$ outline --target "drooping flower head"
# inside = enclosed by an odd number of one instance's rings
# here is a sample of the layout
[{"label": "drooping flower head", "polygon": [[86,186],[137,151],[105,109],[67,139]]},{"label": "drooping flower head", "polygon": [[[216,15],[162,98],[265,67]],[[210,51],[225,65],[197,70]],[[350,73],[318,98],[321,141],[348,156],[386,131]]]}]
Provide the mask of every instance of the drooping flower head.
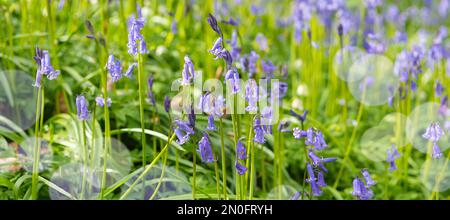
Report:
[{"label": "drooping flower head", "polygon": [[209,14],[207,20],[207,21],[213,30],[220,36],[222,35],[222,33],[220,27],[218,25],[217,19],[211,14]]},{"label": "drooping flower head", "polygon": [[263,144],[265,143],[264,132],[264,131],[261,125],[261,120],[259,116],[258,115],[255,119],[253,127],[255,135],[253,141],[257,143]]},{"label": "drooping flower head", "polygon": [[137,64],[138,63],[132,63],[128,68],[124,75],[125,76],[128,78],[131,78],[133,70],[136,68]]},{"label": "drooping flower head", "polygon": [[[104,107],[105,103],[105,99],[103,97],[99,96],[95,98],[95,100],[98,106],[99,105],[100,107]],[[110,107],[112,103],[111,98],[108,97],[106,100],[107,107]]]},{"label": "drooping flower head", "polygon": [[275,65],[269,60],[266,61],[262,60],[261,63],[263,71],[267,74],[266,75],[264,78],[269,80],[274,78],[274,73],[276,70],[277,69]]},{"label": "drooping flower head", "polygon": [[439,141],[439,140],[444,134],[443,130],[440,127],[438,122],[434,122],[429,125],[429,126],[426,130],[426,132],[421,136],[424,138],[429,140],[430,141],[435,142]]},{"label": "drooping flower head", "polygon": [[367,169],[363,169],[362,172],[362,174],[365,180],[368,187],[370,187],[376,184],[376,182],[372,179],[370,174]]},{"label": "drooping flower head", "polygon": [[397,149],[394,144],[393,144],[390,149],[387,150],[387,160],[386,160],[389,164],[389,171],[391,172],[398,169],[395,163],[396,159],[397,159],[401,156],[400,155]]},{"label": "drooping flower head", "polygon": [[204,163],[211,163],[215,161],[212,150],[208,135],[205,133],[204,132],[203,136],[199,142],[197,152],[199,152],[201,159]]},{"label": "drooping flower head", "polygon": [[76,101],[77,113],[78,119],[84,121],[84,120],[88,120],[89,116],[88,105],[88,103],[86,99],[83,95],[79,95],[76,97]]},{"label": "drooping flower head", "polygon": [[226,74],[225,77],[225,81],[228,82],[232,89],[232,93],[235,94],[239,92],[240,90],[240,81],[239,74],[235,68],[231,68]]},{"label": "drooping flower head", "polygon": [[184,67],[182,73],[182,80],[181,84],[184,85],[189,85],[194,77],[195,76],[194,65],[188,56],[186,55],[184,58]]},{"label": "drooping flower head", "polygon": [[319,186],[316,181],[316,177],[315,176],[314,171],[310,163],[307,163],[307,170],[309,178],[305,180],[310,184],[311,188],[313,197],[314,196],[320,196],[322,194],[322,190],[320,190]]},{"label": "drooping flower head", "polygon": [[246,86],[246,90],[245,97],[248,103],[248,105],[245,109],[246,111],[251,112],[255,112],[258,110],[258,106],[257,105],[259,93],[258,92],[258,85],[257,85],[255,80],[253,79],[249,79],[247,82]]},{"label": "drooping flower head", "polygon": [[239,139],[237,145],[237,158],[241,160],[243,160],[247,159],[247,153],[246,149],[243,145],[241,141],[241,139]]},{"label": "drooping flower head", "polygon": [[208,125],[206,129],[210,131],[214,131],[218,128],[215,127],[214,120],[214,115],[209,115],[208,118]]},{"label": "drooping flower head", "polygon": [[440,147],[436,144],[438,143],[436,142],[433,143],[432,152],[432,157],[436,159],[438,159],[442,157],[443,156],[443,152],[442,154]]},{"label": "drooping flower head", "polygon": [[58,70],[54,70],[53,66],[51,64],[49,52],[46,50],[41,50],[37,47],[36,50],[34,58],[38,66],[36,76],[36,80],[34,85],[33,86],[37,87],[41,87],[41,83],[42,75],[46,75],[49,80],[53,80],[57,78],[60,73],[60,71]]},{"label": "drooping flower head", "polygon": [[154,77],[152,74],[148,79],[147,81],[148,91],[147,95],[149,99],[153,106],[156,106],[156,102],[154,94],[152,90],[153,90],[153,87]]},{"label": "drooping flower head", "polygon": [[248,169],[249,168],[247,168],[239,162],[237,160],[235,163],[235,167],[239,175],[244,175]]},{"label": "drooping flower head", "polygon": [[113,54],[110,54],[108,58],[108,62],[107,63],[106,68],[110,74],[112,81],[115,82],[121,79],[122,75],[122,66],[120,60],[116,60]]},{"label": "drooping flower head", "polygon": [[193,128],[191,126],[189,122],[186,122],[178,119],[176,120],[175,121],[175,125],[176,125],[174,130],[176,137],[177,135],[178,141],[177,139],[178,144],[182,145],[188,141],[191,135],[193,135],[195,132]]},{"label": "drooping flower head", "polygon": [[170,96],[165,96],[164,101],[164,108],[167,113],[169,113],[170,109],[171,101],[169,97]]}]

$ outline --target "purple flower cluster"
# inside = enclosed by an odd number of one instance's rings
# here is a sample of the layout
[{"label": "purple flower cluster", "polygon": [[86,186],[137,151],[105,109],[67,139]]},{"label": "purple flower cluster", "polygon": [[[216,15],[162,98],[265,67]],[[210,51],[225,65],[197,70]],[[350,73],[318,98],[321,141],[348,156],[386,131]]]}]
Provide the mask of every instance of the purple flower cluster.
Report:
[{"label": "purple flower cluster", "polygon": [[294,128],[293,133],[294,137],[297,139],[305,138],[305,145],[310,146],[314,146],[316,150],[323,150],[328,146],[321,131],[314,129],[315,128],[310,128],[305,131],[302,130],[298,128]]},{"label": "purple flower cluster", "polygon": [[362,172],[365,182],[361,180],[357,175],[353,181],[353,188],[352,195],[356,197],[360,200],[368,200],[372,198],[374,194],[370,187],[376,184],[372,179],[367,169],[363,169]]},{"label": "purple flower cluster", "polygon": [[178,119],[176,120],[175,121],[175,128],[174,130],[175,134],[177,137],[178,138],[177,143],[181,145],[185,144],[190,138],[190,136],[195,134],[195,132],[190,123]]},{"label": "purple flower cluster", "polygon": [[[102,97],[99,96],[95,98],[95,100],[98,106],[99,105],[100,107],[104,107],[105,103],[105,99]],[[111,98],[108,97],[106,100],[107,107],[110,107],[112,103]]]},{"label": "purple flower cluster", "polygon": [[145,20],[142,15],[141,9],[138,4],[137,7],[137,18],[133,15],[129,18],[127,22],[128,32],[128,53],[132,55],[137,55],[137,53],[143,54],[147,54],[149,52],[147,49],[146,43],[143,36],[141,32],[145,24]]},{"label": "purple flower cluster", "polygon": [[[123,68],[119,59],[116,59],[113,54],[110,54],[107,61],[106,68],[108,71],[110,75],[113,82],[116,82],[122,78],[122,74]],[[134,70],[137,64],[136,63],[132,63],[124,74],[126,77],[131,78],[133,70]]]},{"label": "purple flower cluster", "polygon": [[34,58],[38,66],[36,76],[36,80],[34,85],[32,86],[39,87],[41,86],[42,75],[46,75],[49,80],[53,80],[57,78],[60,73],[60,71],[59,70],[55,70],[51,64],[49,52],[46,50],[41,50],[38,48],[36,48],[35,54]]},{"label": "purple flower cluster", "polygon": [[429,125],[429,126],[426,130],[426,132],[421,136],[424,138],[432,142],[433,143],[432,152],[432,157],[436,159],[442,158],[443,154],[440,149],[440,148],[437,143],[444,134],[444,132],[441,128],[438,122],[434,122]]}]

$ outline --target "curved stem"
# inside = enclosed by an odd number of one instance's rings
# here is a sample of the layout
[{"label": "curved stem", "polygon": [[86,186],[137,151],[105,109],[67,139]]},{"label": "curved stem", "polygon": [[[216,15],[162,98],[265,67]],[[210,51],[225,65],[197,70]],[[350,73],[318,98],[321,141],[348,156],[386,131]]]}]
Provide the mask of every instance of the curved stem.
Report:
[{"label": "curved stem", "polygon": [[131,191],[137,184],[151,169],[159,159],[168,149],[168,147],[176,136],[173,134],[168,143],[167,142],[164,148],[163,148],[153,160],[144,170],[138,177],[122,195],[119,199],[119,200],[123,200],[124,199],[128,196]]}]

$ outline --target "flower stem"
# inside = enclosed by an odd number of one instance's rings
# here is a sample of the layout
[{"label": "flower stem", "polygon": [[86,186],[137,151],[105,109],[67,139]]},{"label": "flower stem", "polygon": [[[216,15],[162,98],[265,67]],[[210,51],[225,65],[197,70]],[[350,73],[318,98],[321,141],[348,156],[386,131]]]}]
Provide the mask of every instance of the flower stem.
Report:
[{"label": "flower stem", "polygon": [[83,160],[83,166],[82,183],[80,195],[80,199],[83,200],[84,198],[85,193],[86,189],[86,178],[88,167],[88,150],[86,132],[86,124],[84,120],[82,122],[83,144],[83,155],[84,153]]},{"label": "flower stem", "polygon": [[140,180],[145,177],[145,176],[151,169],[156,163],[159,159],[168,149],[168,147],[176,136],[173,134],[172,136],[166,144],[165,146],[158,154],[153,160],[144,170],[136,179],[125,192],[121,196],[118,200],[122,200],[126,198],[134,187],[135,187]]},{"label": "flower stem", "polygon": [[224,198],[226,201],[228,198],[227,193],[227,189],[226,170],[226,160],[225,153],[224,138],[224,134],[223,121],[221,117],[220,120],[220,126],[221,144],[221,148],[222,166],[222,186],[223,190]]},{"label": "flower stem", "polygon": [[44,101],[43,103],[44,98],[44,94],[42,86],[41,85],[38,89],[37,99],[36,106],[36,112],[35,133],[35,144],[33,156],[33,162],[32,183],[31,191],[32,199],[34,200],[38,199],[38,192],[37,188],[38,180],[39,169],[40,151],[40,147],[41,143],[40,138],[40,123],[41,119],[39,118],[43,118],[43,113]]},{"label": "flower stem", "polygon": [[195,200],[196,188],[196,151],[194,147],[193,150],[193,175],[192,188],[192,192],[193,200]]}]

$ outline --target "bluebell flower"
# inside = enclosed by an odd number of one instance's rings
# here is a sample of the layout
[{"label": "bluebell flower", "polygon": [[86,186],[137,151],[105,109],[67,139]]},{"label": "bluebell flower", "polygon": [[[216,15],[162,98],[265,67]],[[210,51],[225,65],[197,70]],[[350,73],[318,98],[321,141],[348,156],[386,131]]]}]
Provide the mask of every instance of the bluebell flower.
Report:
[{"label": "bluebell flower", "polygon": [[86,99],[83,95],[78,95],[76,98],[77,115],[79,120],[88,120],[89,116],[88,105],[88,103]]},{"label": "bluebell flower", "polygon": [[277,98],[281,100],[282,98],[286,96],[288,88],[288,84],[284,82],[276,81],[274,81],[273,84],[273,88],[274,90],[278,90],[277,93],[277,97],[273,97],[273,98]]},{"label": "bluebell flower", "polygon": [[313,128],[309,128],[306,132],[306,136],[305,145],[309,146],[313,146],[315,143],[316,142],[315,137],[315,133]]},{"label": "bluebell flower", "polygon": [[303,131],[299,128],[297,127],[293,129],[293,134],[295,138],[295,139],[299,139],[303,138],[307,136],[307,132],[305,131]]},{"label": "bluebell flower", "polygon": [[358,197],[362,195],[361,188],[361,182],[362,182],[357,176],[353,181],[353,188],[352,195]]},{"label": "bluebell flower", "polygon": [[436,96],[440,97],[442,94],[444,90],[444,88],[442,84],[438,81],[437,80],[435,90]]},{"label": "bluebell flower", "polygon": [[247,168],[243,165],[237,161],[236,160],[235,165],[236,169],[239,175],[244,175],[248,169],[249,168]]},{"label": "bluebell flower", "polygon": [[231,52],[230,53],[233,60],[239,60],[240,56],[241,49],[238,47],[237,38],[237,31],[235,30],[233,30],[232,36],[230,44],[231,48]]},{"label": "bluebell flower", "polygon": [[141,40],[139,44],[139,53],[142,54],[148,54],[149,52],[147,48],[147,46],[145,40]]},{"label": "bluebell flower", "polygon": [[279,124],[278,123],[278,128],[276,129],[280,132],[284,132],[287,133],[292,132],[290,131],[292,130],[288,129],[290,122],[286,120],[281,120]]},{"label": "bluebell flower", "polygon": [[[101,107],[104,107],[105,103],[105,99],[104,98],[99,96],[98,98],[97,96],[95,100],[97,104],[98,105]],[[111,98],[108,97],[106,100],[106,103],[108,107],[110,107],[112,103]]]},{"label": "bluebell flower", "polygon": [[266,74],[265,79],[269,79],[269,80],[274,78],[274,73],[276,70],[277,69],[275,65],[269,60],[266,61],[262,60],[261,63],[263,70]]},{"label": "bluebell flower", "polygon": [[255,135],[253,141],[257,143],[264,144],[265,142],[264,134],[264,130],[262,128],[261,124],[260,117],[256,117],[254,123],[253,127],[254,129]]},{"label": "bluebell flower", "polygon": [[258,33],[256,37],[256,39],[255,39],[259,46],[259,49],[262,51],[267,51],[269,49],[268,46],[267,39],[262,33]]},{"label": "bluebell flower", "polygon": [[310,184],[313,196],[319,196],[323,193],[322,192],[319,188],[318,184],[317,184],[313,169],[310,163],[307,163],[307,169],[309,177],[306,181]]},{"label": "bluebell flower", "polygon": [[196,114],[195,114],[193,106],[190,107],[190,112],[188,113],[188,117],[189,125],[193,128],[195,128],[196,116]]},{"label": "bluebell flower", "polygon": [[373,54],[382,54],[384,53],[386,49],[386,45],[383,41],[381,36],[375,34],[369,33],[366,38],[364,42],[364,46],[367,52]]},{"label": "bluebell flower", "polygon": [[193,128],[191,126],[190,122],[187,122],[177,119],[176,118],[175,123],[178,127],[179,128],[186,133],[190,135],[193,135],[195,132]]},{"label": "bluebell flower", "polygon": [[112,81],[115,82],[121,79],[122,75],[122,66],[120,60],[116,60],[113,54],[110,54],[108,58],[108,62],[107,63],[106,68],[110,74]]},{"label": "bluebell flower", "polygon": [[381,5],[382,3],[383,5],[383,0],[365,0],[364,2],[367,8],[375,8]]},{"label": "bluebell flower", "polygon": [[218,35],[222,36],[222,34],[219,25],[218,27],[217,19],[211,14],[209,14],[207,20],[207,21],[211,27]]},{"label": "bluebell flower", "polygon": [[426,130],[426,132],[421,136],[424,138],[429,140],[430,141],[435,142],[439,141],[439,140],[444,134],[443,130],[440,127],[438,122],[434,122],[429,125],[429,126]]},{"label": "bluebell flower", "polygon": [[243,145],[241,141],[241,139],[239,139],[237,145],[237,158],[241,160],[243,160],[247,159],[247,153],[246,149]]},{"label": "bluebell flower", "polygon": [[438,159],[442,157],[443,155],[443,154],[440,149],[440,148],[437,143],[438,142],[434,142],[433,144],[432,151],[432,157],[436,159]]},{"label": "bluebell flower", "polygon": [[131,78],[133,70],[134,70],[137,65],[137,63],[132,63],[128,68],[124,75],[129,78]]},{"label": "bluebell flower", "polygon": [[257,70],[257,61],[259,60],[259,56],[255,51],[251,51],[249,55],[245,57],[245,61],[248,64],[243,66],[247,66],[246,70],[248,73],[249,74],[249,78],[253,78],[254,74],[256,74]]},{"label": "bluebell flower", "polygon": [[172,21],[171,28],[173,34],[177,34],[178,33],[177,22],[175,19]]},{"label": "bluebell flower", "polygon": [[273,114],[272,107],[271,109],[268,105],[261,110],[261,121],[263,125],[264,132],[267,134],[272,134],[273,122]]},{"label": "bluebell flower", "polygon": [[204,132],[203,136],[199,142],[197,152],[199,152],[201,159],[204,163],[211,163],[215,161],[212,151],[212,150],[208,135],[205,133]]},{"label": "bluebell flower", "polygon": [[219,96],[215,97],[214,104],[214,115],[218,117],[223,117],[226,111],[225,98],[221,95],[217,95]]},{"label": "bluebell flower", "polygon": [[236,69],[235,68],[231,68],[226,74],[225,76],[225,80],[231,85],[232,89],[232,93],[235,94],[239,92],[240,90],[240,82],[239,75]]},{"label": "bluebell flower", "polygon": [[293,9],[294,31],[294,37],[297,43],[300,43],[302,39],[302,34],[303,30],[305,30],[309,28],[309,24],[311,19],[314,8],[314,6],[307,0],[296,0],[293,4]]},{"label": "bluebell flower", "polygon": [[213,45],[213,47],[208,51],[215,56],[217,57],[214,59],[218,59],[218,57],[222,51],[223,47],[222,46],[222,37],[219,37],[215,42]]},{"label": "bluebell flower", "polygon": [[211,131],[215,131],[217,129],[214,124],[214,115],[209,115],[208,118],[208,125],[206,129],[207,130]]},{"label": "bluebell flower", "polygon": [[137,13],[138,15],[136,19],[134,15],[133,15],[129,18],[127,22],[128,32],[128,44],[127,42],[128,49],[128,53],[132,55],[136,55],[138,53],[138,49],[139,49],[139,53],[143,54],[144,53],[148,53],[143,36],[142,36],[141,32],[143,28],[145,23],[145,19],[143,17],[141,12],[141,8],[137,5]]},{"label": "bluebell flower", "polygon": [[325,140],[324,139],[323,135],[321,131],[317,131],[316,133],[315,131],[315,141],[314,145],[317,150],[322,150],[326,148],[328,146]]},{"label": "bluebell flower", "polygon": [[253,79],[249,79],[247,82],[246,86],[246,90],[245,97],[248,103],[248,105],[245,109],[246,111],[251,112],[255,112],[258,110],[258,106],[257,105],[259,93],[258,92],[258,85],[257,85],[255,80]]},{"label": "bluebell flower", "polygon": [[148,95],[147,95],[149,99],[153,106],[156,106],[156,102],[153,91],[152,90],[154,79],[153,75],[152,75],[148,78],[147,82],[148,88]]},{"label": "bluebell flower", "polygon": [[305,122],[307,115],[310,112],[307,110],[305,110],[302,115],[297,114],[295,111],[291,110],[290,109],[290,114],[295,117],[303,123]]},{"label": "bluebell flower", "polygon": [[362,169],[362,174],[365,180],[368,187],[370,187],[376,184],[375,180],[374,182],[373,180],[370,175],[370,174],[367,169]]},{"label": "bluebell flower", "polygon": [[182,80],[181,84],[184,85],[189,85],[194,77],[195,76],[194,65],[188,56],[186,55],[184,58],[184,67],[182,73]]},{"label": "bluebell flower", "polygon": [[318,173],[317,181],[317,185],[320,187],[326,187],[327,185],[325,181],[323,173],[320,171]]},{"label": "bluebell flower", "polygon": [[41,50],[38,48],[36,48],[36,53],[34,57],[35,60],[38,66],[36,76],[36,80],[34,85],[33,86],[37,87],[41,87],[41,83],[42,75],[46,75],[49,80],[53,80],[57,78],[59,76],[60,72],[59,70],[54,70],[53,66],[51,64],[49,52],[46,50]]},{"label": "bluebell flower", "polygon": [[171,101],[169,97],[170,96],[165,96],[164,101],[164,108],[167,113],[169,113],[170,109]]},{"label": "bluebell flower", "polygon": [[178,138],[177,143],[181,145],[185,144],[189,139],[190,138],[190,134],[186,132],[185,133],[182,129],[178,128],[175,128],[174,130],[175,134],[177,137]]},{"label": "bluebell flower", "polygon": [[398,169],[395,163],[396,159],[400,157],[400,155],[397,149],[394,144],[393,144],[390,149],[387,150],[387,161],[389,164],[389,171],[391,172]]},{"label": "bluebell flower", "polygon": [[300,192],[298,192],[294,193],[294,195],[289,199],[292,200],[298,200],[300,198],[301,194]]}]

